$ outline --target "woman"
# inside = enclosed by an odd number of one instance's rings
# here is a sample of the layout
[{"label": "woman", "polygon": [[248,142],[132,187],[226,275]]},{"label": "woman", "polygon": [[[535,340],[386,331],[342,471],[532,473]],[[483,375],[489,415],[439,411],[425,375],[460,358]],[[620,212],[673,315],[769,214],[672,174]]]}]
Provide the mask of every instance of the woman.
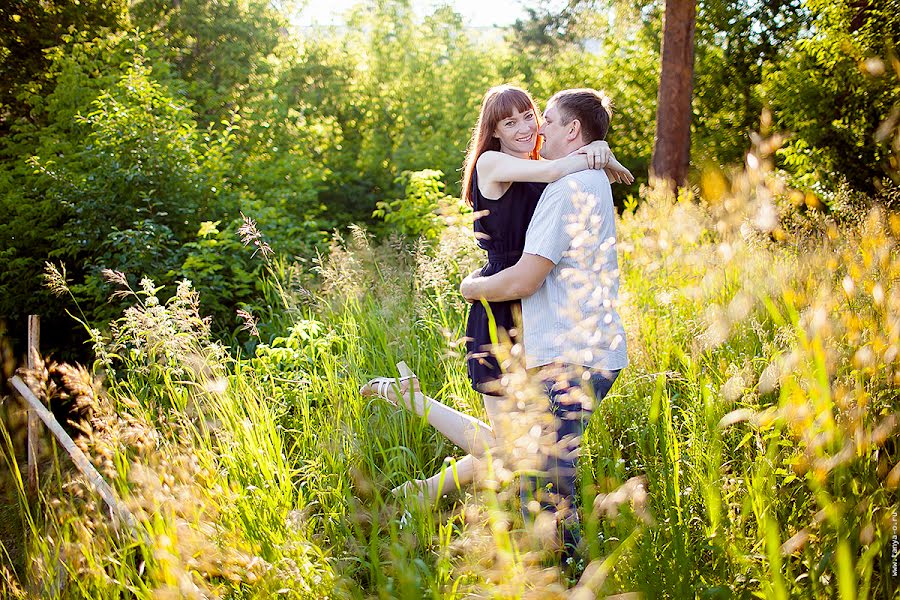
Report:
[{"label": "woman", "polygon": [[[487,262],[481,275],[491,275],[514,265],[521,256],[528,224],[546,184],[571,173],[589,168],[605,168],[611,181],[633,182],[630,172],[614,159],[605,142],[596,142],[561,160],[540,160],[539,113],[529,93],[515,86],[501,85],[490,89],[485,96],[468,149],[463,179],[462,196],[480,217],[476,219],[474,227],[479,246],[487,251]],[[472,481],[478,457],[496,443],[492,426],[425,396],[419,391],[417,379],[413,376],[398,379],[376,378],[364,385],[360,392],[365,396],[377,395],[426,417],[430,423],[469,454],[457,461],[452,476],[445,469],[428,479],[410,481],[393,491],[411,491],[433,498]],[[471,305],[466,328],[468,374],[474,389],[482,394],[489,420],[495,424],[500,401],[498,381],[501,374],[500,366],[492,352],[491,330],[514,341],[519,302],[490,303],[487,309],[481,302]]]}]

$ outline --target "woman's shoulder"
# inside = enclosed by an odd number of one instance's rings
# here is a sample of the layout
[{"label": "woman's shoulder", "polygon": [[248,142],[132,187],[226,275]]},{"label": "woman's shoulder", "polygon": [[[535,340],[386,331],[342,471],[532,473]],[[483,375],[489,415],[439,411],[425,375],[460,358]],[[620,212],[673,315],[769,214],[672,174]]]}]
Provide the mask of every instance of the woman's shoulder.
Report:
[{"label": "woman's shoulder", "polygon": [[[472,182],[474,190],[481,199],[485,200],[496,201],[503,198],[508,190],[509,184],[504,185],[500,182],[496,181],[494,177],[496,161],[503,153],[499,151],[489,150],[482,153],[476,161],[472,174]],[[493,193],[500,194],[499,197],[489,197]],[[501,189],[492,189],[496,186],[500,186]]]},{"label": "woman's shoulder", "polygon": [[493,150],[487,150],[480,155],[477,159],[475,165],[476,171],[480,168],[484,168],[485,166],[496,162],[503,153],[499,151]]}]

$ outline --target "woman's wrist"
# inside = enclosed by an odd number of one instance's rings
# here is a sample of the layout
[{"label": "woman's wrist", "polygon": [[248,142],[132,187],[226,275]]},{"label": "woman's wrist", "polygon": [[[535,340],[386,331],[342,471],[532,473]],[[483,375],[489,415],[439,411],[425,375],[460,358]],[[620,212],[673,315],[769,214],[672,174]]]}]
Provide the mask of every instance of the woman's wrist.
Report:
[{"label": "woman's wrist", "polygon": [[588,156],[585,154],[574,154],[558,160],[564,167],[560,176],[560,177],[584,170],[590,169],[589,160]]}]

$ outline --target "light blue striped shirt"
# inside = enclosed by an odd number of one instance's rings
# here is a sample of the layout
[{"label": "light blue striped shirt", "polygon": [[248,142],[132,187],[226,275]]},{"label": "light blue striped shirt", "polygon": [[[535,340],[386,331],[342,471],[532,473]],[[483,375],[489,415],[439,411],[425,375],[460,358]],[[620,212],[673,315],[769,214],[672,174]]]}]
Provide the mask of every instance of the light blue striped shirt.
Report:
[{"label": "light blue striped shirt", "polygon": [[628,363],[624,328],[616,309],[619,283],[619,271],[616,251],[615,214],[609,180],[602,170],[585,170],[570,175],[548,185],[541,197],[527,231],[524,252],[544,257],[556,264],[536,293],[522,300],[524,336],[523,342],[529,369],[557,361],[610,371],[624,368]]}]

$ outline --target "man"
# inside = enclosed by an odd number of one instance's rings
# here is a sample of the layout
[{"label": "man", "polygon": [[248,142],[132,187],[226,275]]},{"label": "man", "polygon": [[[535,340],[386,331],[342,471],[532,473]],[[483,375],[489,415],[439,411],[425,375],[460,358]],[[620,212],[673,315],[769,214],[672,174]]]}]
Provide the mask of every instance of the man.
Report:
[{"label": "man", "polygon": [[[578,540],[576,462],[582,435],[595,405],[608,393],[619,371],[627,365],[624,329],[615,308],[618,288],[618,266],[615,241],[615,216],[609,180],[603,170],[583,170],[546,186],[527,230],[523,257],[512,267],[486,278],[473,273],[461,283],[461,292],[469,301],[502,301],[522,298],[523,340],[527,369],[539,371],[550,400],[549,406],[555,422],[556,447],[546,453],[545,470],[549,480],[533,498],[525,492],[536,493],[535,480],[525,482],[529,490],[523,489],[523,511],[527,516],[540,509],[553,511],[566,526],[563,530],[564,558],[571,557]],[[539,133],[545,138],[540,154],[549,160],[563,157],[592,141],[605,139],[610,117],[608,98],[591,88],[560,91],[548,103]]]}]

